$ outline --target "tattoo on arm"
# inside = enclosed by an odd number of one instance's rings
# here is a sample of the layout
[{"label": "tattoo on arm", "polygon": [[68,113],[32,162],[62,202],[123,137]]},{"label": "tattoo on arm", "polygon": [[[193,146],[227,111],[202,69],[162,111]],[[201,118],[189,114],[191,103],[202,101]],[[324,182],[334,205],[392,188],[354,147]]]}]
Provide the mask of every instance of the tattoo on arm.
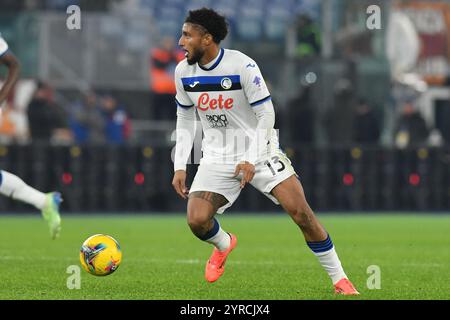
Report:
[{"label": "tattoo on arm", "polygon": [[204,191],[194,191],[196,192],[192,192],[189,196],[189,198],[198,198],[203,199],[209,202],[213,205],[214,210],[216,211],[221,207],[227,204],[228,200],[222,195],[217,193]]}]

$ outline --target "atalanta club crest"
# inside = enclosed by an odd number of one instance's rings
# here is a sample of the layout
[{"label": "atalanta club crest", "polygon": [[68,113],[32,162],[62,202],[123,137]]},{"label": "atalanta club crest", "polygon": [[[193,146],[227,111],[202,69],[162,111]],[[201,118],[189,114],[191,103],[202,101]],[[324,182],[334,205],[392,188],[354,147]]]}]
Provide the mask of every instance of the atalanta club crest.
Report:
[{"label": "atalanta club crest", "polygon": [[226,90],[230,89],[232,86],[232,82],[230,78],[223,78],[221,81],[221,86]]}]

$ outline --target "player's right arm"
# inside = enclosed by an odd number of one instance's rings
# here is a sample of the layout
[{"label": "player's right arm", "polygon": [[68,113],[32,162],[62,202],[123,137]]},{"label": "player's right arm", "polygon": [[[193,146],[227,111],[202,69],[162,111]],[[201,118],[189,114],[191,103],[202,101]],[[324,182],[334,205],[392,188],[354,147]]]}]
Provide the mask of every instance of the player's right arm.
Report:
[{"label": "player's right arm", "polygon": [[187,162],[190,156],[194,140],[196,118],[194,105],[184,90],[180,74],[181,62],[177,67],[175,71],[175,81],[177,93],[175,98],[177,107],[176,137],[176,141],[174,159],[174,175],[172,183],[175,190],[183,199],[186,199],[189,191],[186,185],[186,168]]},{"label": "player's right arm", "polygon": [[8,69],[8,74],[6,80],[4,84],[0,90],[0,108],[4,101],[5,101],[14,85],[19,78],[20,70],[20,65],[18,59],[14,56],[10,50],[8,50],[8,45],[0,35],[0,65],[5,65]]}]

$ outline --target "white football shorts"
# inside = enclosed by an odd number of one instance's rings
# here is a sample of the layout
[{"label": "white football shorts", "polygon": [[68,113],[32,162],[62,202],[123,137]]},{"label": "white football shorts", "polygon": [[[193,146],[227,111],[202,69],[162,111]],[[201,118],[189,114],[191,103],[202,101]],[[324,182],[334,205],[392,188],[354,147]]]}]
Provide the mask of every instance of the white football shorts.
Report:
[{"label": "white football shorts", "polygon": [[[234,174],[236,166],[232,164],[213,164],[200,161],[200,164],[189,192],[190,193],[198,191],[205,191],[217,193],[223,195],[229,202],[218,209],[217,213],[222,213],[234,203],[238,197],[241,191],[240,184],[242,173],[238,176],[234,178]],[[255,174],[250,184],[274,202],[274,203],[279,204],[276,198],[270,194],[273,188],[283,181],[287,179],[293,175],[297,175],[288,158],[280,149],[276,154],[266,161],[257,162],[255,166]]]}]

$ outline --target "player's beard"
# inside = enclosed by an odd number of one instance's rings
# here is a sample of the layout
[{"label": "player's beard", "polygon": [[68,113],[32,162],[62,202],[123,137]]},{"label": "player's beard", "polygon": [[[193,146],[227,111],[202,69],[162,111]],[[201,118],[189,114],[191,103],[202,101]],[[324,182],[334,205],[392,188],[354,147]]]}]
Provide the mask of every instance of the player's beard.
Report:
[{"label": "player's beard", "polygon": [[188,58],[187,61],[189,65],[192,65],[197,63],[200,62],[200,61],[204,54],[204,50],[203,50],[199,48],[194,48],[191,57]]}]

